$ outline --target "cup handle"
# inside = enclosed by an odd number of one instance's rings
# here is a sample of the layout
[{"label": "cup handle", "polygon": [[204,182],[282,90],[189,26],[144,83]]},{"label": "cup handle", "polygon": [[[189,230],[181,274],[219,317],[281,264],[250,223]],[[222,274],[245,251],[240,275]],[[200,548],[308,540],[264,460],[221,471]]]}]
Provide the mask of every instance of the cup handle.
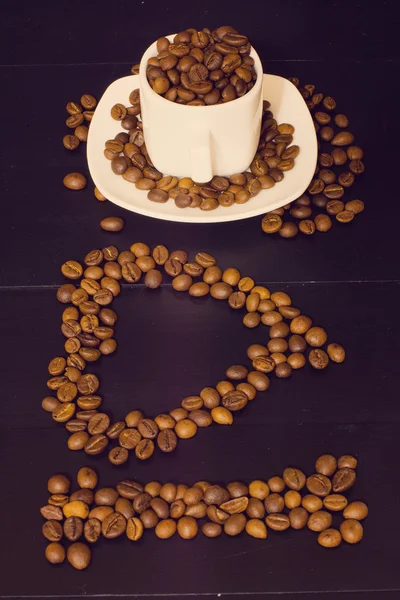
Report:
[{"label": "cup handle", "polygon": [[195,182],[202,183],[210,181],[213,176],[211,135],[209,129],[203,129],[199,127],[193,126],[190,138],[192,142],[190,153],[191,177]]}]

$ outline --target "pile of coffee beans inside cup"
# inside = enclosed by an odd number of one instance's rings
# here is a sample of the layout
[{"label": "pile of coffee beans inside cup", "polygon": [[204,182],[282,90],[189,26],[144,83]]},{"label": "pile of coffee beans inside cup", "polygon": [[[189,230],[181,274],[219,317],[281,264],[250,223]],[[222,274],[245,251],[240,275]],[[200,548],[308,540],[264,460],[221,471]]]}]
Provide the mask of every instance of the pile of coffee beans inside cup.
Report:
[{"label": "pile of coffee beans inside cup", "polygon": [[189,177],[180,178],[170,175],[166,176],[155,168],[147,151],[141,122],[138,118],[140,113],[140,92],[136,88],[129,96],[130,106],[126,107],[122,104],[115,104],[111,110],[111,117],[120,121],[123,130],[113,138],[105,142],[104,156],[111,161],[111,167],[114,173],[123,177],[127,182],[135,184],[136,189],[148,191],[148,199],[154,202],[165,203],[171,198],[178,208],[199,208],[205,211],[214,210],[220,206],[225,207],[246,203],[264,189],[270,189],[284,178],[285,172],[292,170],[300,150],[299,146],[293,144],[294,127],[286,123],[278,125],[269,109],[270,105],[266,100],[263,105],[263,117],[258,150],[247,172],[233,174],[229,177],[216,176],[209,182],[202,184],[196,183]]},{"label": "pile of coffee beans inside cup", "polygon": [[[63,424],[69,433],[68,446],[72,451],[83,450],[91,456],[108,451],[109,460],[116,465],[125,464],[131,451],[141,460],[149,459],[157,448],[163,452],[175,451],[179,439],[189,439],[196,435],[198,429],[212,424],[229,425],[233,423],[234,415],[256,397],[257,392],[269,390],[271,375],[283,380],[290,377],[293,371],[304,367],[307,362],[317,370],[325,369],[330,362],[341,363],[345,358],[345,349],[337,343],[328,343],[326,330],[313,324],[312,319],[293,306],[291,297],[284,291],[272,292],[264,286],[258,286],[251,277],[243,276],[234,266],[222,270],[213,256],[205,252],[198,252],[191,263],[185,250],[170,251],[161,244],[152,249],[144,242],[136,242],[127,250],[121,252],[114,246],[92,250],[86,255],[82,264],[73,260],[66,261],[61,268],[63,275],[74,282],[62,285],[57,292],[57,300],[68,305],[63,312],[61,330],[65,338],[65,356],[54,357],[47,368],[51,377],[46,384],[55,394],[42,399],[42,408],[51,414],[55,422]],[[121,281],[133,284],[143,281],[148,288],[158,288],[166,275],[176,292],[186,292],[193,297],[209,296],[226,302],[232,310],[243,310],[242,323],[249,328],[264,326],[270,328],[264,334],[270,338],[266,345],[253,344],[246,350],[250,365],[232,365],[225,371],[226,378],[213,387],[206,387],[197,394],[184,398],[178,407],[152,418],[144,415],[140,409],[130,411],[123,420],[112,422],[107,414],[98,410],[104,401],[99,394],[100,381],[94,373],[83,373],[93,362],[116,351],[115,328],[118,316],[110,306],[121,290]]]},{"label": "pile of coffee beans inside cup", "polygon": [[198,31],[193,28],[177,33],[171,41],[165,37],[159,38],[156,43],[158,54],[148,60],[146,73],[148,82],[154,91],[170,101],[191,106],[204,106],[225,103],[243,96],[252,88],[257,77],[253,59],[250,55],[251,45],[247,37],[230,26],[223,26],[212,31],[208,28]]},{"label": "pile of coffee beans inside cup", "polygon": [[[72,492],[70,479],[63,474],[54,474],[48,481],[49,498],[40,511],[45,520],[42,529],[43,536],[50,542],[44,553],[49,563],[60,564],[66,559],[77,570],[85,569],[91,562],[91,546],[101,538],[112,539],[123,536],[132,541],[137,541],[151,528],[159,539],[168,539],[177,533],[182,539],[189,540],[195,538],[199,532],[212,539],[223,534],[232,537],[244,532],[251,537],[265,540],[273,532],[282,532],[290,528],[296,530],[306,528],[318,534],[318,543],[325,548],[338,547],[342,540],[352,545],[360,542],[363,536],[362,522],[368,515],[368,506],[362,501],[349,502],[344,494],[355,484],[357,460],[354,456],[344,455],[337,460],[333,455],[325,454],[317,459],[314,473],[308,477],[298,468],[288,467],[282,473],[263,480],[254,480],[247,484],[236,480],[224,486],[201,480],[190,486],[183,484],[151,482],[143,485],[133,480],[122,480],[114,487],[99,487],[97,473],[90,467],[82,467],[77,474],[78,489]],[[66,551],[63,543],[66,539],[71,542]]]},{"label": "pile of coffee beans inside cup", "polygon": [[[326,232],[331,229],[333,217],[339,223],[345,224],[352,222],[355,216],[364,210],[364,202],[349,194],[357,176],[364,172],[363,151],[359,146],[354,145],[354,134],[347,130],[349,120],[346,115],[338,112],[336,102],[333,98],[316,92],[315,85],[310,84],[300,87],[297,77],[290,80],[298,87],[313,117],[315,127],[318,137],[319,151],[318,162],[314,177],[305,193],[293,202],[266,214],[261,221],[262,230],[269,234],[277,233],[284,238],[292,238],[299,232],[311,236],[315,231]],[[345,200],[345,194],[349,199]]]}]

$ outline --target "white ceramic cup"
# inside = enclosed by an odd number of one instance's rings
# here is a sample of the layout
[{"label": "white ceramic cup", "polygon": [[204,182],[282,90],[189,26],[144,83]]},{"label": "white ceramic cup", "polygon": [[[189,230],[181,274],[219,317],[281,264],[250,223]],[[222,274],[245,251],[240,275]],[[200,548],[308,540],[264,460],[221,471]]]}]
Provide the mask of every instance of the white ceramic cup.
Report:
[{"label": "white ceramic cup", "polygon": [[[154,92],[148,82],[146,75],[147,61],[158,54],[155,42],[145,51],[140,64],[140,91],[141,113],[147,150],[155,167],[163,173],[180,177],[189,176],[196,182],[200,183],[210,181],[214,175],[229,175],[244,171],[248,168],[257,150],[261,124],[263,97],[263,74],[261,62],[255,50],[251,48],[250,56],[254,59],[257,79],[253,88],[245,95],[228,103],[208,106],[188,106],[171,102]],[[172,41],[174,35],[166,36]]]}]

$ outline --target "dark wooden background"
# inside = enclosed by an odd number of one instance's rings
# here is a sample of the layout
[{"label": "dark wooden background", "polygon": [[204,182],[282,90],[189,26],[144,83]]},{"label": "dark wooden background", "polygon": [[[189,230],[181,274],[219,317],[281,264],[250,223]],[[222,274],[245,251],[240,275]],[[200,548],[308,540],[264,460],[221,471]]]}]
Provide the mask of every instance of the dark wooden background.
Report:
[{"label": "dark wooden background", "polygon": [[[398,108],[399,42],[394,0],[374,2],[289,0],[244,2],[152,1],[85,2],[5,0],[1,1],[0,72],[0,160],[1,228],[0,281],[1,377],[0,432],[1,598],[38,598],[196,596],[250,596],[357,599],[400,598],[400,577],[398,565],[400,483],[398,474],[399,398],[399,211],[398,207],[399,131]],[[71,154],[62,148],[66,102],[91,92],[98,97],[115,78],[126,75],[148,45],[158,36],[190,27],[217,26],[230,23],[248,34],[263,60],[266,72],[299,77],[302,83],[314,83],[321,92],[334,96],[340,109],[348,115],[357,143],[365,149],[367,171],[354,188],[354,196],[365,200],[366,211],[349,226],[335,226],[330,233],[288,240],[266,237],[261,230],[259,217],[241,222],[201,226],[151,220],[95,200],[90,184],[85,192],[71,193],[62,187],[62,177],[72,169],[87,172],[83,149]],[[66,436],[39,407],[46,393],[47,362],[62,351],[63,340],[59,328],[62,307],[55,300],[56,287],[64,282],[58,266],[67,259],[81,260],[88,250],[114,243],[123,250],[136,240],[186,250],[192,255],[200,249],[214,253],[222,267],[234,266],[274,290],[286,289],[299,307],[327,329],[331,340],[344,343],[349,357],[343,366],[332,365],[324,374],[306,368],[287,381],[274,381],[268,393],[260,395],[230,429],[213,427],[180,446],[174,456],[159,456],[143,465],[134,460],[118,470],[106,462],[67,451]],[[350,498],[366,500],[371,508],[362,545],[327,551],[317,545],[315,534],[305,531],[271,535],[263,542],[248,537],[160,541],[150,532],[136,545],[124,540],[101,542],[94,548],[92,568],[80,574],[67,565],[52,567],[45,562],[39,507],[47,501],[46,478],[58,471],[74,474],[84,463],[97,466],[103,486],[123,477],[180,481],[265,478],[291,464],[311,472],[315,458],[322,452],[355,453],[359,459],[358,479]],[[117,329],[118,353],[102,362],[101,387],[106,409],[118,417],[139,406],[151,414],[170,409],[184,397],[220,380],[228,364],[244,362],[247,344],[264,341],[263,330],[245,330],[238,314],[209,298],[202,302],[177,296],[167,284],[153,293],[140,285],[124,291],[114,305],[121,318]],[[127,226],[117,237],[99,230],[101,217],[123,215]]]}]

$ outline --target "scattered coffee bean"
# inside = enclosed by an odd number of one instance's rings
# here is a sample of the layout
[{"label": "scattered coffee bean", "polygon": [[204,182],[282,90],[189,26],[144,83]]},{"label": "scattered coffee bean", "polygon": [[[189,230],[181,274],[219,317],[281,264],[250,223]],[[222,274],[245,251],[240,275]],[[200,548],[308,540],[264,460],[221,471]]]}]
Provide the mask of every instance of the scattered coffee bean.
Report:
[{"label": "scattered coffee bean", "polygon": [[81,190],[87,186],[87,180],[85,176],[79,173],[74,172],[68,174],[64,177],[63,182],[64,186],[71,190]]}]

